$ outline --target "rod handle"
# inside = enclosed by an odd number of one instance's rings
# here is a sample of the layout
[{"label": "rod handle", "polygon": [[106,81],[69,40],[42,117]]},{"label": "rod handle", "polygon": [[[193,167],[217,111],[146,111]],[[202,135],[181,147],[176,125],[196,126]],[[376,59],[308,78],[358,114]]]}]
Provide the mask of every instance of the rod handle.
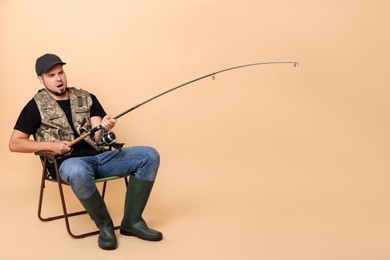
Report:
[{"label": "rod handle", "polygon": [[103,129],[103,126],[100,125],[92,129],[88,132],[85,133],[81,135],[77,138],[72,141],[69,145],[69,147],[71,147],[77,143],[83,140],[89,136],[90,135],[91,135],[100,130]]}]

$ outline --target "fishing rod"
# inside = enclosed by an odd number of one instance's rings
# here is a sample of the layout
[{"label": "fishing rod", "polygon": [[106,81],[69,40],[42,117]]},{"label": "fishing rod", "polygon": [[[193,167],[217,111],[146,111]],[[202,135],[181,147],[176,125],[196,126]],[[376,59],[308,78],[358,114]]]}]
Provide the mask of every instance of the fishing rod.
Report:
[{"label": "fishing rod", "polygon": [[[166,94],[178,89],[195,82],[212,76],[213,81],[215,79],[215,75],[229,71],[246,67],[262,65],[283,64],[291,64],[295,67],[300,64],[298,62],[290,61],[282,61],[280,62],[263,62],[247,64],[232,67],[223,69],[215,72],[210,73],[195,79],[189,81],[174,87],[165,91],[142,102],[130,108],[114,117],[112,119],[117,119],[138,108]],[[74,145],[80,141],[100,130],[105,128],[101,125],[100,125],[81,135],[70,143],[70,147]],[[116,135],[112,132],[105,132],[102,137],[100,143],[109,145],[115,142]]]}]

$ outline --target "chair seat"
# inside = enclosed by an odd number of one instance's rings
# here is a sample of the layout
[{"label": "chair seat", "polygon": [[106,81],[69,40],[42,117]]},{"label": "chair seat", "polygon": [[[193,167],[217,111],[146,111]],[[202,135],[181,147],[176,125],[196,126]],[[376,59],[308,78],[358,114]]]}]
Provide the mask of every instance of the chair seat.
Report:
[{"label": "chair seat", "polygon": [[95,183],[98,183],[107,181],[114,180],[122,178],[124,178],[124,176],[110,176],[112,177],[107,177],[103,178],[95,179]]}]

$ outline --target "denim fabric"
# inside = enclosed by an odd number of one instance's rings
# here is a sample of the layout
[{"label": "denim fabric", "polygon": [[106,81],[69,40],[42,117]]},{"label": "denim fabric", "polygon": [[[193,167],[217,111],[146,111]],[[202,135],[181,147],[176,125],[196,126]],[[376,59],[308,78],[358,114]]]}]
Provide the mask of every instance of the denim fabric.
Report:
[{"label": "denim fabric", "polygon": [[69,184],[78,199],[89,199],[97,189],[96,185],[94,181],[96,179],[113,176],[121,176],[134,175],[135,178],[146,181],[155,181],[160,162],[160,158],[157,150],[151,147],[143,146],[136,146],[132,147],[127,147],[120,150],[107,151],[94,156],[76,157],[67,159],[60,165],[60,176],[63,181]]}]

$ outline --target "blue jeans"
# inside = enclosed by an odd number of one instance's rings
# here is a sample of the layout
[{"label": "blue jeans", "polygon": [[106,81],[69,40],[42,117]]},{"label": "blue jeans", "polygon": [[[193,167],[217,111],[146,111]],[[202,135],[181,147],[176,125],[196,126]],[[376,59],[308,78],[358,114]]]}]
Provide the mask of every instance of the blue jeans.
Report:
[{"label": "blue jeans", "polygon": [[158,152],[154,148],[145,146],[135,146],[133,147],[127,147],[120,150],[107,151],[94,156],[77,157],[66,159],[61,165],[59,169],[61,179],[70,185],[73,191],[78,199],[87,199],[91,197],[97,189],[94,179],[96,179],[114,176],[123,176],[134,175],[135,178],[142,180],[151,182],[155,181],[159,166],[160,158]]}]

